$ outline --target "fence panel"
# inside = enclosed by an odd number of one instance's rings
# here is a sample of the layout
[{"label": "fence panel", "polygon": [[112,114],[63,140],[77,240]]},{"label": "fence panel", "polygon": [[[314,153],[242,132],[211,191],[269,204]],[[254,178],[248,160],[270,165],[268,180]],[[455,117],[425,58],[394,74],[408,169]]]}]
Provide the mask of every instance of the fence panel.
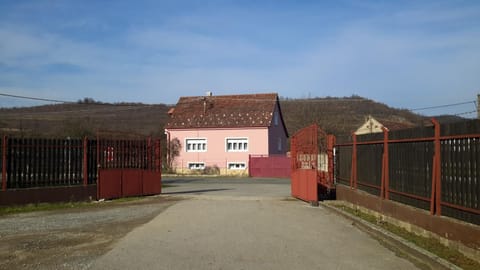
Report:
[{"label": "fence panel", "polygon": [[373,144],[371,145],[359,145],[357,151],[357,162],[358,170],[358,188],[372,194],[379,196],[380,194],[381,182],[382,168],[383,144]]},{"label": "fence panel", "polygon": [[346,185],[350,185],[351,168],[352,162],[352,146],[338,146],[336,147],[335,158],[335,163],[336,181],[339,183]]},{"label": "fence panel", "polygon": [[274,156],[276,155],[266,156],[261,156],[249,155],[249,173],[250,177],[262,177],[285,178],[289,178],[291,175],[291,158],[283,155]]},{"label": "fence panel", "polygon": [[122,197],[148,195],[157,194],[161,193],[161,161],[160,144],[159,140],[151,141],[150,139],[146,140],[122,140],[98,139],[97,155],[99,175],[98,182],[98,198],[107,199]]},{"label": "fence panel", "polygon": [[441,133],[443,137],[441,144],[441,151],[442,157],[441,166],[442,214],[448,216],[480,224],[480,135],[480,121],[467,121],[441,126]]},{"label": "fence panel", "polygon": [[432,182],[433,150],[433,142],[408,142],[404,143],[393,143],[389,145],[389,174],[390,178],[389,185],[390,199],[414,206],[423,209],[428,210],[430,206],[431,186]]},{"label": "fence panel", "polygon": [[83,151],[82,140],[56,139],[7,138],[8,150],[6,156],[7,188],[11,189],[28,188],[51,186],[61,186],[78,185],[82,183],[82,161]]},{"label": "fence panel", "polygon": [[[432,120],[434,127],[423,127],[396,131],[384,134],[384,145],[388,146],[388,152],[385,152],[381,143],[381,134],[364,135],[356,137],[356,142],[341,142],[336,147],[336,176],[337,182],[361,189],[373,194],[378,195],[377,187],[385,185],[385,194],[380,196],[419,208],[427,210],[434,214],[449,216],[480,225],[480,120],[463,121],[458,123],[441,125]],[[358,187],[350,182],[352,171],[352,160],[356,151],[356,171]],[[436,146],[439,151],[435,153]],[[382,152],[384,157],[382,162]]]}]

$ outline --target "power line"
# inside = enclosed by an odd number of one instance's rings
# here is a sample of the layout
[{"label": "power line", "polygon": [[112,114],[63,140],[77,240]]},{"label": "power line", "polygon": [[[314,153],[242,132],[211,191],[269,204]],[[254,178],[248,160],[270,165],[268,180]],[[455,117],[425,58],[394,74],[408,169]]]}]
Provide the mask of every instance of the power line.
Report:
[{"label": "power line", "polygon": [[61,100],[51,99],[34,97],[17,95],[10,94],[4,93],[0,93],[0,96],[10,97],[13,98],[26,99],[31,100],[42,101],[58,103],[73,103],[75,102]]},{"label": "power line", "polygon": [[471,111],[455,114],[453,115],[457,116],[468,115],[469,114],[478,113],[478,112],[476,109],[475,111]]},{"label": "power line", "polygon": [[417,111],[424,110],[435,109],[449,107],[457,106],[462,105],[473,103],[475,104],[475,101],[466,101],[468,102],[464,102],[448,104],[433,106],[420,108],[412,109],[408,109],[411,111]]},{"label": "power line", "polygon": [[40,101],[41,101],[66,104],[85,104],[89,105],[110,106],[127,106],[144,107],[155,106],[151,104],[131,103],[107,103],[99,102],[95,101],[87,103],[83,103],[80,99],[79,102],[62,100],[46,98],[34,97],[30,96],[16,95],[5,93],[0,93],[0,96],[4,96],[6,97],[22,99]]}]

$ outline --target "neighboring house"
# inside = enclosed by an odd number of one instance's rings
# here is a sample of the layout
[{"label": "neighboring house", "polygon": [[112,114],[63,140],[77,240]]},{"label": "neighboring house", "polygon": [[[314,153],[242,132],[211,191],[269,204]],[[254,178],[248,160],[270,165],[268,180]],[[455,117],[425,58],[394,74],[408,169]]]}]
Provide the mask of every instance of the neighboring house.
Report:
[{"label": "neighboring house", "polygon": [[377,120],[370,115],[366,117],[365,121],[354,133],[357,135],[361,135],[366,134],[383,132],[382,127],[388,128],[386,129],[390,131],[410,128],[414,126],[413,124],[388,121],[385,120],[381,122]]},{"label": "neighboring house", "polygon": [[282,115],[277,93],[240,95],[213,96],[208,92],[206,96],[186,97],[181,97],[175,107],[169,111],[170,120],[165,127],[168,142],[177,138],[182,146],[178,156],[172,162],[172,168],[178,172],[186,173],[212,168],[218,168],[220,174],[244,174],[248,172],[249,155],[285,155],[287,151],[287,142],[288,136]]}]

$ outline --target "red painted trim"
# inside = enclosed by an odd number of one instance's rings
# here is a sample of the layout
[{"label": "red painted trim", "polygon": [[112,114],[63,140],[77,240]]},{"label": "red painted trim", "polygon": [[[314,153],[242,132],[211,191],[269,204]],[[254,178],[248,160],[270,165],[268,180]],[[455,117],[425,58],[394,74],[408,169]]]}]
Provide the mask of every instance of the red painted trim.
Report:
[{"label": "red painted trim", "polygon": [[435,176],[436,186],[435,195],[436,215],[439,216],[441,215],[441,152],[440,131],[440,125],[437,120],[433,118],[432,121],[434,123],[435,133],[435,139],[434,144],[435,142],[436,172]]},{"label": "red painted trim", "polygon": [[466,134],[464,135],[458,135],[444,136],[440,136],[441,141],[442,140],[455,139],[461,139],[476,138],[480,138],[480,134]]},{"label": "red painted trim", "polygon": [[480,215],[480,210],[475,209],[462,206],[456,205],[457,204],[453,204],[446,202],[441,202],[441,204],[451,208],[453,208],[467,212]]},{"label": "red painted trim", "polygon": [[382,127],[384,136],[383,147],[382,166],[381,195],[382,198],[389,199],[389,154],[388,147],[389,149],[388,142],[388,129],[384,127]]},{"label": "red painted trim", "polygon": [[429,202],[431,201],[430,198],[420,196],[403,192],[397,191],[393,189],[390,189],[389,192],[395,194],[401,195],[407,197],[413,198],[419,200],[427,202]]},{"label": "red painted trim", "polygon": [[[423,137],[425,138],[421,138],[399,139],[390,139],[389,138],[388,143],[399,143],[418,142],[425,142],[430,141],[434,142],[436,139],[436,137]],[[442,136],[438,136],[440,140],[461,139],[476,138],[480,138],[480,134],[467,134],[463,135]],[[379,144],[383,143],[385,141],[381,141],[377,140],[378,141],[370,141],[358,142],[355,144],[359,145],[362,145]],[[335,147],[344,146],[353,146],[353,142],[349,143],[343,143],[335,144]]]},{"label": "red painted trim", "polygon": [[357,183],[360,185],[369,187],[377,189],[381,190],[380,189],[382,188],[376,185],[370,184],[364,182],[358,181]]}]

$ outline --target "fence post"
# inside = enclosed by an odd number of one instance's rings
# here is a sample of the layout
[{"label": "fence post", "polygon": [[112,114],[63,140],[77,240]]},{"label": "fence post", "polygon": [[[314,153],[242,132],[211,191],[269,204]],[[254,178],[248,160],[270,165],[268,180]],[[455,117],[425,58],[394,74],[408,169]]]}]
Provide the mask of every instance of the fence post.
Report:
[{"label": "fence post", "polygon": [[151,150],[152,146],[152,138],[150,137],[148,137],[147,142],[147,161],[146,168],[153,171]]},{"label": "fence post", "polygon": [[352,164],[351,168],[350,185],[351,188],[357,189],[357,140],[356,135],[354,132],[352,135],[353,140],[352,151]]},{"label": "fence post", "polygon": [[7,151],[6,150],[8,146],[8,140],[7,136],[5,136],[3,137],[2,154],[2,189],[4,192],[7,188],[7,154],[6,156]]},{"label": "fence post", "polygon": [[[432,122],[434,125],[435,132],[434,133],[434,156],[433,161],[432,186],[431,211],[431,215],[433,210],[437,216],[441,216],[441,154],[440,131],[440,124],[436,119],[432,118]],[[433,203],[436,205],[433,207]]]},{"label": "fence post", "polygon": [[384,198],[388,200],[389,198],[389,158],[388,133],[388,129],[384,127],[382,127],[383,132],[384,136],[383,147],[382,170],[381,187],[381,197]]},{"label": "fence post", "polygon": [[86,186],[88,185],[88,146],[88,140],[86,135],[83,140],[83,185]]},{"label": "fence post", "polygon": [[335,142],[336,139],[334,135],[327,135],[327,159],[328,165],[327,169],[328,171],[329,185],[332,186],[335,184],[334,181],[334,153],[333,155]]},{"label": "fence post", "polygon": [[158,138],[155,142],[155,169],[153,169],[157,172],[161,171],[161,152],[160,141]]}]

